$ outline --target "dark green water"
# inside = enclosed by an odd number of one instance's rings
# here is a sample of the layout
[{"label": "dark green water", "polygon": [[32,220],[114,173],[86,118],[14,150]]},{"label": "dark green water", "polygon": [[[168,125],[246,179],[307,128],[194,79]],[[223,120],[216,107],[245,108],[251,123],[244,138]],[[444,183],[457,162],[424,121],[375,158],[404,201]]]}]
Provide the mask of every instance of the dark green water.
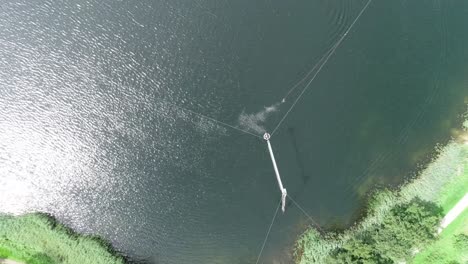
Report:
[{"label": "dark green water", "polygon": [[[133,258],[155,263],[255,263],[280,195],[265,143],[259,139],[207,120],[172,105],[177,105],[239,127],[240,115],[254,114],[280,102],[290,88],[306,74],[347,29],[367,1],[213,1],[40,1],[7,1],[0,4],[0,212],[19,213],[38,210],[49,212],[79,231],[103,235]],[[272,142],[285,187],[290,195],[321,225],[346,224],[353,220],[365,192],[375,186],[398,185],[432,154],[436,143],[445,143],[460,124],[460,115],[465,110],[468,96],[468,1],[384,1],[374,0],[274,135]],[[292,243],[311,221],[293,204],[288,204],[286,214],[278,216],[262,256],[263,263],[290,263]],[[300,86],[265,119],[263,127],[271,132],[302,90]]]}]

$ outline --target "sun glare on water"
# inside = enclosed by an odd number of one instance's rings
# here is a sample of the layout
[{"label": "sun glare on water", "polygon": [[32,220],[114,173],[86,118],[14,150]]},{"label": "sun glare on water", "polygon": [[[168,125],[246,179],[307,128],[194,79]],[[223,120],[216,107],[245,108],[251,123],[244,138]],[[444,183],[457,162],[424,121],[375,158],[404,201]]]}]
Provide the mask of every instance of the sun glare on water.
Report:
[{"label": "sun glare on water", "polygon": [[6,213],[19,214],[45,207],[50,204],[62,204],[60,192],[71,189],[82,180],[78,177],[74,177],[74,172],[79,169],[83,169],[82,164],[83,160],[77,142],[56,131],[52,132],[36,124],[2,122],[0,128],[0,202],[0,211]]}]

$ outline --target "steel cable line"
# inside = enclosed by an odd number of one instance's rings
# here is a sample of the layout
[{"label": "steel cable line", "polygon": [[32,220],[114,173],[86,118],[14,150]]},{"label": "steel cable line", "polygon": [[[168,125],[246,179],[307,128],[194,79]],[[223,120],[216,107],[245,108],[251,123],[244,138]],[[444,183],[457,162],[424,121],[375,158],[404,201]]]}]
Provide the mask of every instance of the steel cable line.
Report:
[{"label": "steel cable line", "polygon": [[368,0],[368,1],[348,28],[345,32],[337,42],[332,48],[330,53],[326,56],[322,63],[310,80],[306,85],[300,94],[293,103],[286,113],[282,118],[277,125],[273,130],[271,134],[273,136],[276,131],[280,126],[301,98],[305,92],[310,86],[311,83],[313,82],[324,66],[335,52],[336,50],[340,45],[353,27],[360,18],[372,1],[373,0]]}]

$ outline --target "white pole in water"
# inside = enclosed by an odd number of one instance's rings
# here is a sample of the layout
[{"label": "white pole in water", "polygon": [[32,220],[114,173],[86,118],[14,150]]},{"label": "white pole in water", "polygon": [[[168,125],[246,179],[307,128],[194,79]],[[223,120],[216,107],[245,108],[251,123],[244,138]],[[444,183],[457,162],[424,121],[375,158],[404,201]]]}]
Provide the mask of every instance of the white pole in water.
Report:
[{"label": "white pole in water", "polygon": [[284,214],[285,208],[285,200],[287,195],[287,191],[286,190],[283,186],[279,172],[271,145],[270,141],[268,140],[272,137],[271,136],[269,133],[265,133],[263,137],[267,142],[268,147],[270,155],[272,161],[276,176],[279,187],[282,194],[282,210]]}]

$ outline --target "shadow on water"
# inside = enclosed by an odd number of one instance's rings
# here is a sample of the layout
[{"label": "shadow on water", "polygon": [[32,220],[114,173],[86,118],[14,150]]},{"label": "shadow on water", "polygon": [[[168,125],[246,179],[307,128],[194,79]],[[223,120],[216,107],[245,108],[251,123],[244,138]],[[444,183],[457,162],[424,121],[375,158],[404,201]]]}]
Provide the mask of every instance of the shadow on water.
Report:
[{"label": "shadow on water", "polygon": [[[297,166],[299,169],[300,174],[302,181],[302,187],[293,193],[289,194],[293,199],[297,199],[306,189],[307,184],[311,178],[309,174],[308,176],[305,171],[305,167],[304,164],[300,158],[299,146],[297,142],[297,138],[295,134],[295,128],[293,127],[289,127],[288,125],[287,129],[288,133],[288,137],[291,142],[292,146],[294,150],[295,159]],[[286,208],[290,207],[293,204],[289,198],[286,203]]]},{"label": "shadow on water", "polygon": [[310,176],[305,173],[305,169],[304,164],[300,158],[299,159],[300,155],[296,137],[295,134],[295,128],[291,127],[288,127],[287,132],[288,130],[288,135],[293,147],[295,155],[295,159],[297,163],[298,168],[299,168],[303,183],[305,184],[309,181],[310,177]]}]

